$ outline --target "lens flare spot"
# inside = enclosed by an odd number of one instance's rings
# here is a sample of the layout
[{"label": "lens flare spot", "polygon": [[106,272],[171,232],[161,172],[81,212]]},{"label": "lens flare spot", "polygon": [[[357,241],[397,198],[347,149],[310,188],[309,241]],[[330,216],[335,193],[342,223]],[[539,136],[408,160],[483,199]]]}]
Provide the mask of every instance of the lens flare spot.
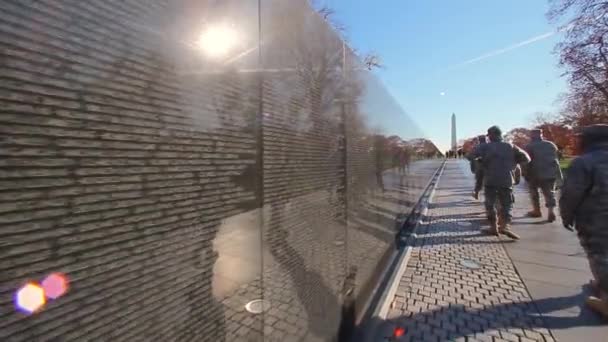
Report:
[{"label": "lens flare spot", "polygon": [[41,284],[45,294],[47,298],[56,299],[62,296],[67,292],[68,288],[68,279],[64,274],[60,273],[52,273],[43,280]]},{"label": "lens flare spot", "polygon": [[406,332],[405,328],[402,327],[398,327],[394,329],[394,334],[393,332],[394,337],[400,337],[404,336]]},{"label": "lens flare spot", "polygon": [[18,290],[16,295],[15,302],[16,308],[20,311],[29,314],[36,312],[44,306],[46,302],[45,296],[44,289],[35,283],[31,282],[26,284]]}]

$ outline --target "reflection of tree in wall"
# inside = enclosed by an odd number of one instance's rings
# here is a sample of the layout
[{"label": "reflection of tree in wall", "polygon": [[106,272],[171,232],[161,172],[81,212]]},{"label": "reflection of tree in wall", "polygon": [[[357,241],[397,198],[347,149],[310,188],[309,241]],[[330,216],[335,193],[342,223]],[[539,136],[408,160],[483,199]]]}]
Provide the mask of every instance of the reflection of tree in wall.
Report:
[{"label": "reflection of tree in wall", "polygon": [[190,134],[195,138],[204,138],[213,142],[208,146],[198,146],[196,153],[209,160],[211,167],[200,167],[209,171],[194,172],[201,178],[221,177],[229,179],[227,186],[216,188],[211,184],[202,187],[199,198],[218,196],[214,204],[226,211],[225,215],[207,214],[203,207],[195,225],[200,226],[196,235],[191,238],[196,239],[199,247],[185,263],[190,262],[194,266],[189,279],[192,283],[187,290],[187,305],[183,308],[190,314],[178,324],[182,340],[197,341],[223,341],[225,334],[225,322],[224,307],[213,295],[213,269],[218,256],[213,247],[222,219],[252,207],[255,184],[252,176],[255,172],[255,117],[257,110],[257,83],[254,75],[244,74],[234,69],[227,69],[222,72],[218,66],[208,61],[197,51],[190,50],[173,42],[198,38],[201,18],[235,17],[245,7],[234,1],[227,1],[220,4],[213,1],[181,0],[172,3],[164,16],[177,19],[166,21],[168,36],[176,35],[177,39],[171,39],[171,49],[163,53],[172,53],[180,85],[180,99],[185,108],[183,112],[193,126]]},{"label": "reflection of tree in wall", "polygon": [[[268,31],[267,46],[264,58],[264,69],[284,70],[280,72],[268,72],[264,74],[265,81],[264,101],[269,118],[265,118],[265,142],[285,145],[281,151],[272,150],[272,154],[267,154],[269,175],[273,172],[278,176],[277,172],[286,172],[298,177],[290,177],[285,180],[286,184],[280,191],[283,196],[292,197],[304,194],[301,189],[308,191],[328,190],[337,186],[336,182],[344,175],[343,157],[344,151],[343,120],[345,84],[345,72],[343,64],[343,44],[339,37],[323,19],[311,9],[306,1],[293,1],[285,2],[277,1],[272,7],[270,18],[264,22],[264,32]],[[276,159],[281,159],[283,166],[274,168]],[[309,176],[315,173],[319,175],[315,177]],[[274,134],[279,129],[281,134]]]},{"label": "reflection of tree in wall", "polygon": [[[291,276],[299,298],[311,318],[309,328],[317,334],[328,334],[334,313],[327,305],[339,302],[337,295],[327,284],[327,279],[310,267],[305,257],[296,250],[297,242],[289,238],[294,211],[287,211],[286,204],[296,197],[326,189],[334,181],[343,181],[342,189],[348,188],[350,194],[363,193],[365,188],[377,188],[377,174],[395,165],[395,158],[400,157],[409,160],[417,151],[409,146],[394,146],[392,140],[380,134],[373,134],[358,105],[365,90],[361,76],[365,69],[364,63],[360,63],[351,49],[343,45],[342,40],[320,16],[312,11],[304,1],[275,2],[265,17],[264,32],[268,30],[264,60],[264,89],[264,146],[266,203],[270,204],[271,211],[265,238],[273,256]],[[335,171],[318,177],[310,177],[316,168]],[[423,145],[420,155],[436,152],[433,143],[431,150],[427,144]],[[342,194],[339,206],[346,212],[346,194]],[[282,188],[273,182],[275,178],[288,185]],[[317,312],[324,308],[328,313],[319,317]],[[307,183],[304,192],[299,190],[303,182]],[[353,206],[352,198],[348,198],[349,207]],[[296,124],[306,120],[307,125]],[[378,60],[371,60],[371,66]],[[348,153],[348,161],[343,158]]]},{"label": "reflection of tree in wall", "polygon": [[[265,58],[265,68],[288,69],[285,73],[275,76],[265,74],[265,104],[268,108],[269,118],[265,120],[265,147],[273,151],[265,156],[266,164],[274,164],[277,157],[283,161],[282,168],[267,173],[268,179],[289,177],[288,186],[268,196],[265,201],[271,204],[271,212],[265,235],[270,250],[274,258],[290,276],[297,295],[307,314],[309,331],[318,337],[334,339],[338,331],[342,313],[338,290],[329,286],[330,278],[314,270],[304,256],[294,248],[296,243],[302,243],[289,238],[294,219],[309,220],[306,216],[293,218],[294,212],[287,212],[286,204],[290,202],[295,205],[315,206],[321,203],[301,203],[293,198],[312,192],[327,189],[334,181],[344,180],[344,158],[343,115],[346,108],[345,73],[343,62],[343,45],[337,34],[303,1],[278,2],[272,9],[273,16],[265,23],[267,31],[275,34],[267,50],[270,55]],[[343,265],[345,260],[329,260],[326,262]],[[280,96],[285,87],[289,89],[289,96]],[[288,113],[276,113],[276,108],[285,108]],[[314,235],[319,230],[328,227],[312,227]],[[301,187],[303,181],[306,192],[300,192],[296,186]],[[277,103],[284,98],[289,99],[287,104]],[[283,137],[293,136],[292,143]],[[297,124],[303,120],[307,120],[306,125]],[[274,133],[278,128],[282,131],[281,135]],[[345,201],[341,200],[338,205],[343,207]],[[312,226],[318,223],[306,221]],[[315,175],[321,169],[322,175]],[[264,186],[274,186],[270,182]]]},{"label": "reflection of tree in wall", "polygon": [[[256,120],[258,109],[259,98],[257,90],[257,83],[255,75],[243,74],[235,70],[230,70],[225,73],[211,77],[213,86],[224,90],[211,93],[209,99],[216,114],[221,127],[232,130],[243,134],[250,142],[237,150],[240,159],[245,160],[254,160],[256,151],[252,148],[254,143],[252,139],[255,135],[257,131],[256,124]],[[248,192],[253,192],[256,190],[255,175],[259,172],[258,167],[255,163],[246,163],[244,171],[235,171],[231,173],[237,186]],[[256,206],[255,200],[239,203],[239,206],[244,209],[252,209]],[[222,144],[219,140],[216,144]]]}]

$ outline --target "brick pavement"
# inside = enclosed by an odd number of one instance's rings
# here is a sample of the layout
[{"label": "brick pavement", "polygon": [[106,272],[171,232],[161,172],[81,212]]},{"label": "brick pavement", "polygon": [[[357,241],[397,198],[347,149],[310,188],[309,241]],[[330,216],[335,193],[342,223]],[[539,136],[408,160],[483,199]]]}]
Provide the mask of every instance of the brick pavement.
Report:
[{"label": "brick pavement", "polygon": [[[416,236],[411,239],[412,253],[396,293],[390,305],[391,308],[377,340],[384,340],[396,326],[405,327],[406,333],[398,341],[554,341],[550,331],[544,328],[544,323],[523,282],[516,271],[503,245],[499,238],[478,234],[483,218],[483,205],[470,197],[471,185],[458,161],[449,161],[441,178],[425,223],[418,228]],[[463,267],[462,261],[473,261],[479,264],[478,270]]]}]

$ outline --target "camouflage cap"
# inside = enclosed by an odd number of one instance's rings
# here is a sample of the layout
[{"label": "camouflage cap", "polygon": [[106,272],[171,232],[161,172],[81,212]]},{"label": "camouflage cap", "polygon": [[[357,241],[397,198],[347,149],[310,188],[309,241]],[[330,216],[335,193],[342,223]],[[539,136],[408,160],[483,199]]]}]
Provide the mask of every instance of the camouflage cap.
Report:
[{"label": "camouflage cap", "polygon": [[502,131],[499,126],[493,126],[489,128],[488,128],[487,132],[489,136],[490,135],[501,136],[502,135]]}]

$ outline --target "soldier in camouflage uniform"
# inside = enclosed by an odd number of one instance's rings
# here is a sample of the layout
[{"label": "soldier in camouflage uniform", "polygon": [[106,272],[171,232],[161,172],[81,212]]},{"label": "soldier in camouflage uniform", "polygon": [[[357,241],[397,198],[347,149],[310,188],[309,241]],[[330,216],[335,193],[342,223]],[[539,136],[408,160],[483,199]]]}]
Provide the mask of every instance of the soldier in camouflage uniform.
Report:
[{"label": "soldier in camouflage uniform", "polygon": [[531,141],[525,148],[531,159],[528,169],[526,173],[526,178],[529,188],[533,210],[528,213],[528,217],[542,217],[540,203],[539,188],[543,195],[548,212],[548,221],[552,222],[556,220],[555,209],[556,205],[555,188],[556,182],[562,180],[562,175],[558,158],[558,148],[553,142],[544,140],[541,129],[531,130]]},{"label": "soldier in camouflage uniform", "polygon": [[[510,226],[512,218],[512,214],[514,175],[517,165],[521,163],[524,168],[530,160],[526,152],[514,145],[504,142],[503,143],[502,132],[499,127],[493,126],[488,129],[488,135],[490,142],[482,145],[478,145],[472,153],[468,156],[469,160],[481,159],[481,162],[484,174],[484,184],[485,204],[486,210],[491,227],[481,231],[493,235],[503,234],[513,239],[519,239],[518,235],[511,231]],[[500,206],[500,226],[498,226],[499,222],[497,215],[497,201]]]},{"label": "soldier in camouflage uniform", "polygon": [[587,127],[583,130],[580,142],[584,153],[574,160],[569,167],[564,183],[559,204],[564,227],[571,230],[575,227],[582,245],[586,252],[594,279],[592,283],[597,293],[597,297],[592,296],[587,299],[587,304],[593,309],[608,319],[608,125],[604,124]]}]

